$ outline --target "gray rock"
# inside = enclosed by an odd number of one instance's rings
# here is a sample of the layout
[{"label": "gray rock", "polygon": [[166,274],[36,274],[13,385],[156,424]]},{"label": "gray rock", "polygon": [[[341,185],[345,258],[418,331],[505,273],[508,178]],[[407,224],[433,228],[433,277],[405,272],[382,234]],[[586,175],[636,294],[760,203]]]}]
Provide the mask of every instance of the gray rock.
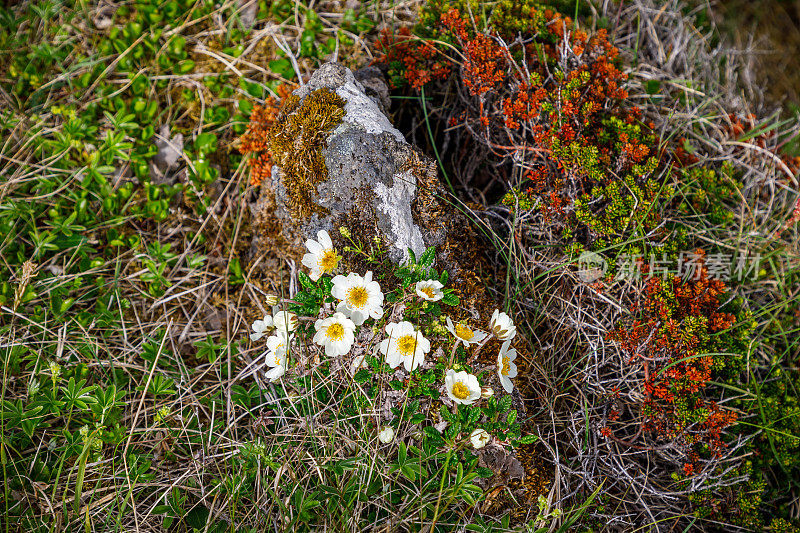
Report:
[{"label": "gray rock", "polygon": [[[427,245],[433,245],[444,236],[438,228],[421,228],[413,207],[419,195],[418,183],[437,183],[435,167],[431,161],[411,146],[391,123],[383,111],[388,104],[388,89],[377,68],[369,67],[355,75],[346,67],[332,62],[319,67],[307,84],[294,91],[301,101],[317,89],[328,88],[345,100],[345,114],[341,122],[327,137],[322,153],[328,173],[328,179],[318,184],[310,202],[319,208],[304,220],[293,220],[286,205],[288,196],[281,182],[281,169],[273,166],[272,183],[276,201],[275,214],[283,220],[284,232],[299,232],[305,237],[313,237],[320,228],[332,231],[339,224],[359,220],[358,226],[369,226],[376,229],[389,247],[391,259],[397,262],[407,259],[409,247],[417,255],[422,253]],[[368,84],[369,90],[365,89],[359,79]]]}]

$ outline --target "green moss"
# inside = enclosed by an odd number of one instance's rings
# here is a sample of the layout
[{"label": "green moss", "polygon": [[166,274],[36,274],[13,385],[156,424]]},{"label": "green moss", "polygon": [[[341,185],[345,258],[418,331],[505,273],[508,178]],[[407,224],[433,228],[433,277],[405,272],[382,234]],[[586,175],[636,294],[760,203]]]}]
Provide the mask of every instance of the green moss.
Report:
[{"label": "green moss", "polygon": [[287,97],[283,108],[270,133],[269,141],[273,160],[281,169],[281,182],[288,194],[287,206],[292,216],[297,219],[305,219],[313,213],[325,214],[325,210],[311,202],[311,197],[316,191],[317,185],[329,178],[322,153],[328,132],[340,124],[345,113],[344,106],[346,102],[334,92],[326,88],[321,88],[311,93],[301,101],[295,94]]}]

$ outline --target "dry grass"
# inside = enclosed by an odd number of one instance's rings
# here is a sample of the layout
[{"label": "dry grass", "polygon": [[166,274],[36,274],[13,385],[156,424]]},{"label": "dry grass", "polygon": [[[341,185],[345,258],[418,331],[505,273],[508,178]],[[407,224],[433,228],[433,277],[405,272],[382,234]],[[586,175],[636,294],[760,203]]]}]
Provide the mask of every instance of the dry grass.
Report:
[{"label": "dry grass", "polygon": [[[230,157],[237,135],[230,123],[208,125],[202,111],[216,105],[235,110],[237,99],[264,102],[242,90],[241,79],[266,88],[283,78],[268,67],[278,49],[298,51],[305,20],[299,2],[285,21],[262,21],[240,41],[242,55],[230,55],[221,45],[236,26],[232,12],[253,4],[229,1],[197,20],[182,17],[169,32],[186,36],[195,66],[189,75],[147,66],[137,72],[166,86],[149,88],[148,98],[159,105],[158,119],[189,140],[213,130],[221,148],[213,157],[221,177],[204,188],[185,177],[198,158],[184,153],[172,176],[186,185],[162,222],[126,214],[82,216],[86,243],[49,251],[34,239],[54,224],[45,213],[51,208],[72,209],[78,200],[58,201],[65,192],[80,190],[85,161],[66,162],[64,153],[43,150],[65,127],[53,105],[68,105],[80,112],[102,98],[95,83],[82,90],[54,82],[73,79],[91,69],[73,52],[41,74],[54,85],[35,106],[11,91],[10,56],[22,53],[24,41],[3,50],[0,101],[17,123],[3,130],[0,197],[3,212],[15,217],[0,247],[3,269],[11,291],[0,316],[4,402],[28,401],[33,378],[49,388],[49,362],[59,363],[65,375],[128,393],[94,436],[104,442],[100,454],[93,454],[78,432],[99,420],[88,411],[74,419],[50,413],[23,448],[3,440],[3,523],[8,530],[166,530],[164,516],[174,516],[172,529],[198,524],[208,530],[301,530],[309,500],[332,509],[319,527],[333,531],[363,530],[366,511],[388,516],[370,527],[376,531],[406,530],[431,521],[414,513],[441,497],[387,471],[390,463],[360,419],[339,418],[340,401],[321,402],[316,394],[342,392],[331,376],[316,375],[316,386],[288,399],[261,375],[262,348],[243,341],[252,321],[263,316],[265,294],[295,295],[297,264],[274,256],[254,255],[256,197],[248,182],[246,164]],[[613,530],[665,530],[691,523],[685,498],[694,486],[676,490],[669,476],[681,459],[673,446],[630,447],[598,436],[612,388],[635,378],[605,334],[627,313],[641,285],[622,281],[600,295],[583,283],[565,255],[554,252],[559,237],[539,215],[516,216],[500,205],[472,213],[495,246],[489,253],[507,279],[489,287],[500,300],[512,299],[533,357],[522,387],[529,391],[528,415],[540,438],[538,467],[554,480],[547,495],[548,506],[567,508],[603,494],[587,517]],[[736,288],[758,321],[748,380],[760,380],[771,361],[797,361],[796,329],[774,334],[769,326],[798,305],[800,253],[797,227],[775,234],[789,218],[798,196],[797,178],[766,153],[798,130],[797,125],[767,119],[763,124],[780,132],[763,148],[730,136],[728,114],[767,116],[761,102],[761,76],[752,64],[770,65],[769,84],[777,95],[795,86],[790,53],[771,64],[716,46],[708,28],[697,28],[679,1],[635,0],[618,6],[605,1],[596,10],[613,22],[614,37],[631,65],[631,93],[666,141],[686,137],[703,164],[731,163],[742,178],[741,197],[729,205],[736,215],[735,226],[712,225],[700,218],[671,220],[688,228],[696,242],[742,253],[761,251],[770,258],[767,276]],[[39,24],[31,35],[45,43],[63,26],[67,39],[85,52],[106,35],[96,24],[107,10],[106,4],[64,9],[25,24]],[[370,3],[364,15],[380,25],[413,21],[419,1]],[[355,42],[333,54],[350,67],[370,61],[372,32],[348,33]],[[320,43],[336,33],[344,17],[339,1],[315,4],[323,29],[316,38]],[[113,70],[115,54],[90,56],[108,68],[107,83],[123,94],[131,77]],[[232,93],[222,98],[202,80],[219,72],[229,73]],[[739,465],[742,436],[709,469]],[[486,203],[500,182],[495,178],[468,192],[471,200]],[[141,245],[109,246],[107,228],[140,238]],[[126,180],[140,186],[123,158],[112,158],[119,188]],[[76,301],[66,314],[51,311],[51,297],[62,290]],[[347,499],[364,488],[395,491],[402,503],[379,497]],[[310,75],[320,58],[300,58],[291,65],[301,75]],[[91,191],[89,213],[102,213],[100,191]],[[118,129],[101,115],[95,137]],[[649,79],[662,83],[658,100],[645,89]],[[181,89],[197,95],[192,105],[179,105]],[[725,483],[716,472],[692,481]],[[56,180],[51,190],[28,187],[46,179]],[[175,257],[167,257],[152,245],[170,244]],[[15,241],[23,243],[21,258],[9,253]],[[154,278],[145,260],[165,269]],[[418,123],[412,133],[426,139],[426,128]],[[37,264],[34,273],[21,269],[26,259]],[[204,198],[211,201],[205,213],[194,208]],[[640,400],[642,390],[629,390],[630,401]],[[11,14],[25,14],[25,5],[9,8]],[[165,286],[154,295],[149,289],[159,280]],[[99,263],[81,262],[79,250]],[[42,463],[61,473],[42,474]],[[464,511],[462,523],[479,517]],[[678,184],[678,195],[693,184]],[[42,207],[30,213],[25,204]]]}]

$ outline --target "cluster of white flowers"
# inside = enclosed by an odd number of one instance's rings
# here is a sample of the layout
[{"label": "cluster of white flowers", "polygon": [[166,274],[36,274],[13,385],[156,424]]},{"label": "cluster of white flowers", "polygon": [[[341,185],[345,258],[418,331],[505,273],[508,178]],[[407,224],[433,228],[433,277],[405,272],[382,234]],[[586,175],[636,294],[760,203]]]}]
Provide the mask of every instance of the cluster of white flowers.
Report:
[{"label": "cluster of white flowers", "polygon": [[[309,277],[316,282],[324,275],[331,275],[331,294],[338,302],[334,309],[329,308],[314,324],[313,342],[322,348],[328,357],[342,357],[350,352],[356,339],[357,329],[369,319],[377,320],[383,317],[384,293],[370,270],[363,276],[351,272],[346,275],[334,275],[341,258],[338,254],[327,231],[322,230],[317,233],[317,240],[309,239],[305,243],[308,250],[301,262],[310,270]],[[488,332],[473,328],[466,322],[454,323],[450,316],[446,317],[446,329],[455,339],[453,354],[460,343],[466,348],[477,345],[475,356],[492,335],[503,343],[497,357],[497,372],[504,391],[513,392],[512,378],[517,377],[517,368],[514,363],[517,353],[510,345],[517,332],[514,323],[506,313],[495,310],[490,319]],[[403,320],[386,324],[384,330],[386,335],[376,347],[374,354],[381,352],[390,368],[402,366],[410,373],[425,363],[425,355],[431,350],[431,343],[413,323]],[[273,306],[273,313],[253,322],[251,339],[255,341],[275,330],[267,340],[267,364],[272,368],[266,375],[272,380],[279,379],[286,371],[288,350],[299,319],[292,313]],[[465,371],[457,371],[451,368],[446,371],[444,386],[447,397],[456,404],[470,405],[493,394],[491,388],[482,388],[476,376]],[[414,292],[423,302],[423,308],[430,302],[437,302],[445,298],[444,284],[436,279],[415,282]],[[475,449],[484,447],[493,437],[483,429],[477,429],[469,436]],[[350,364],[351,376],[366,366],[365,355],[357,355]],[[395,437],[391,427],[386,427],[379,433],[380,442],[388,443]]]},{"label": "cluster of white flowers", "polygon": [[288,349],[293,337],[292,332],[297,328],[298,318],[294,313],[280,309],[277,305],[277,298],[273,296],[267,296],[267,304],[273,303],[272,315],[265,315],[263,319],[257,320],[252,324],[252,331],[250,335],[251,341],[256,341],[271,333],[266,342],[268,350],[265,363],[272,369],[265,374],[272,381],[278,379],[285,373]]}]

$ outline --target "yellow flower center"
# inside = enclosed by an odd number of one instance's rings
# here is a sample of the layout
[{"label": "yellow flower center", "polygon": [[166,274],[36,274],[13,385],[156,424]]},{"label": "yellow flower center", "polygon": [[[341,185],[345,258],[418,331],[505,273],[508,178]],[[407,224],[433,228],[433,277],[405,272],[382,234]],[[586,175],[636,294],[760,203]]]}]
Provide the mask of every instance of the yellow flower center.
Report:
[{"label": "yellow flower center", "polygon": [[453,396],[461,400],[467,399],[471,393],[468,388],[463,382],[457,382],[453,385],[452,390]]},{"label": "yellow flower center", "polygon": [[460,324],[455,324],[455,335],[461,339],[469,341],[474,337],[474,332],[468,327],[464,325]]},{"label": "yellow flower center", "polygon": [[334,323],[329,326],[326,331],[326,336],[328,340],[333,341],[338,341],[342,339],[344,335],[344,329],[342,325],[338,323]]},{"label": "yellow flower center", "polygon": [[367,290],[363,286],[349,288],[347,295],[347,303],[353,308],[363,308],[367,304],[368,298],[368,294]]},{"label": "yellow flower center", "polygon": [[337,266],[340,258],[333,249],[326,249],[318,260],[318,264],[321,270],[326,273],[332,272]]},{"label": "yellow flower center", "polygon": [[509,375],[510,369],[510,359],[507,357],[503,357],[502,364],[501,374],[505,376]]},{"label": "yellow flower center", "polygon": [[274,358],[274,362],[276,366],[280,366],[281,364],[281,359],[279,355],[277,353]]},{"label": "yellow flower center", "polygon": [[432,299],[436,298],[435,297],[435,292],[433,288],[431,287],[421,287],[419,290],[429,298]]},{"label": "yellow flower center", "polygon": [[400,352],[405,356],[411,355],[415,353],[416,343],[416,338],[411,335],[405,335],[397,339],[397,347]]}]

